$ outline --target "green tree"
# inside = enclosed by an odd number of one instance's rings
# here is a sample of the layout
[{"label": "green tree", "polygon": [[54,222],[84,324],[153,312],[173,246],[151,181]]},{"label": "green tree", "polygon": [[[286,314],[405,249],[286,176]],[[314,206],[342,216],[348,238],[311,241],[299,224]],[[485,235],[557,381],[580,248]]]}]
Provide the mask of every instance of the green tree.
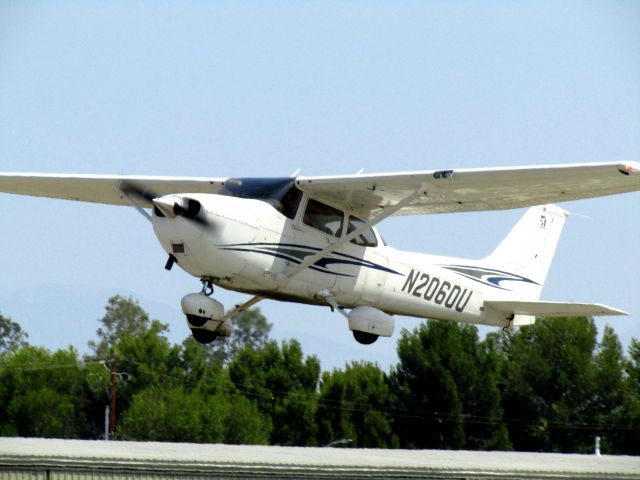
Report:
[{"label": "green tree", "polygon": [[325,445],[337,440],[349,439],[348,446],[370,448],[388,448],[397,446],[399,440],[392,434],[391,420],[388,411],[392,404],[392,396],[384,375],[377,365],[365,362],[355,362],[347,365],[344,370],[335,370],[331,373],[324,372],[321,379],[319,404],[316,416],[318,425],[318,442]]},{"label": "green tree", "polygon": [[640,455],[640,341],[637,339],[632,339],[629,348],[629,357],[625,361],[625,370],[626,374],[625,381],[629,394],[625,399],[623,407],[624,417],[617,420],[618,430],[615,444],[612,454],[616,452],[635,455]]},{"label": "green tree", "polygon": [[502,418],[500,399],[497,356],[492,343],[480,344],[475,326],[430,320],[411,332],[404,331],[398,343],[399,364],[390,373],[390,386],[397,400],[394,429],[403,447],[412,448],[509,448],[510,446]]},{"label": "green tree", "polygon": [[[90,344],[98,358],[102,358],[109,369],[114,367],[117,373],[117,412],[121,419],[118,437],[143,440],[247,443],[266,443],[271,429],[271,420],[258,410],[255,404],[235,392],[223,363],[224,355],[217,354],[215,350],[199,344],[190,335],[180,346],[171,344],[166,337],[167,326],[150,318],[134,299],[116,296],[109,299],[98,333],[98,339]],[[249,348],[263,344],[270,327],[259,311],[246,312],[235,335],[224,352],[232,352],[244,344]],[[104,368],[94,389],[101,392],[106,404],[110,386],[109,372]]]},{"label": "green tree", "polygon": [[271,431],[270,443],[284,445],[314,445],[316,431],[315,414],[317,402],[317,389],[320,372],[320,365],[316,356],[304,357],[299,341],[283,341],[280,347],[275,341],[268,341],[262,349],[254,350],[248,346],[239,351],[232,359],[228,367],[231,380],[240,393],[255,402],[261,412],[271,419],[273,427]]},{"label": "green tree", "polygon": [[179,386],[164,388],[153,386],[134,395],[131,405],[123,414],[122,427],[122,437],[126,439],[152,441],[193,442],[201,442],[220,443],[223,439],[223,432],[222,413],[224,406],[219,402],[209,402],[199,391],[185,392],[183,388]]},{"label": "green tree", "polygon": [[468,416],[465,420],[466,448],[485,450],[509,450],[513,448],[509,437],[508,429],[504,421],[504,411],[502,405],[502,380],[501,373],[503,369],[504,358],[501,353],[497,336],[489,334],[485,340],[480,342],[476,350],[470,350],[476,359],[474,363],[475,369],[474,375],[475,381],[464,390],[463,402]]},{"label": "green tree", "polygon": [[267,444],[269,431],[269,422],[257,410],[256,406],[245,398],[239,395],[217,394],[209,397],[198,390],[188,392],[179,386],[169,388],[152,387],[135,395],[130,408],[123,414],[122,429],[122,438],[132,440],[208,443]]},{"label": "green tree", "polygon": [[213,359],[224,363],[228,363],[232,357],[242,349],[246,347],[256,350],[263,348],[268,340],[272,325],[261,312],[259,308],[253,308],[243,312],[233,320],[233,327],[231,337],[220,337],[210,344],[205,347]]},{"label": "green tree", "polygon": [[594,425],[593,433],[601,436],[601,451],[607,453],[626,453],[623,447],[626,426],[631,393],[625,373],[625,362],[621,344],[612,327],[606,326],[594,358],[594,375],[595,389],[590,416]]},{"label": "green tree", "polygon": [[222,389],[229,388],[229,383],[224,380],[225,377],[223,365],[220,359],[210,354],[209,346],[200,344],[190,335],[183,342],[180,351],[180,368],[184,377],[182,382],[186,390],[189,391],[199,388],[210,394],[214,394],[218,392]]},{"label": "green tree", "polygon": [[111,350],[116,343],[120,340],[123,334],[128,333],[133,335],[140,334],[149,328],[151,322],[147,313],[142,309],[137,301],[130,297],[125,297],[116,295],[109,298],[105,310],[105,314],[99,321],[101,325],[96,332],[98,338],[97,341],[89,340],[89,347],[93,350],[95,358],[103,360],[108,360],[112,354]]},{"label": "green tree", "polygon": [[505,357],[503,376],[503,405],[506,420],[509,424],[509,436],[516,450],[535,451],[588,452],[593,450],[593,429],[592,406],[596,391],[595,384],[595,371],[593,357],[597,342],[597,334],[593,319],[583,318],[551,318],[539,320],[534,325],[523,327],[513,334],[503,334],[502,347]]},{"label": "green tree", "polygon": [[87,372],[76,351],[71,348],[57,351],[52,353],[44,348],[26,347],[8,353],[0,358],[0,436],[27,436],[69,438],[90,438],[96,436],[98,427],[92,420],[93,399],[87,383]]},{"label": "green tree", "polygon": [[123,332],[112,348],[112,353],[118,360],[118,369],[127,374],[119,389],[119,404],[123,410],[120,433],[124,439],[193,442],[268,443],[271,424],[270,419],[260,412],[255,404],[236,392],[220,358],[211,354],[211,349],[195,341],[192,336],[187,337],[181,346],[171,345],[165,335],[166,327],[157,321],[151,321],[137,333]]},{"label": "green tree", "polygon": [[27,340],[28,335],[21,327],[18,323],[14,322],[11,318],[0,315],[0,355],[5,352],[9,351],[13,351],[19,348],[25,348],[28,344]]},{"label": "green tree", "polygon": [[227,396],[226,413],[223,420],[224,424],[224,443],[231,444],[268,444],[270,437],[272,426],[271,419],[259,411],[255,403],[239,393]]},{"label": "green tree", "polygon": [[629,348],[629,359],[625,366],[629,379],[631,388],[633,388],[640,395],[640,340],[636,339],[632,339]]},{"label": "green tree", "polygon": [[115,372],[116,386],[116,418],[120,418],[122,413],[130,406],[134,395],[148,388],[163,386],[168,387],[177,385],[184,381],[185,375],[181,362],[179,346],[171,345],[165,335],[168,327],[156,320],[151,320],[148,315],[133,298],[116,295],[108,300],[104,317],[99,320],[101,325],[97,332],[98,340],[88,342],[95,354],[88,359],[102,361],[106,368],[97,371],[98,378],[92,379],[93,390],[101,399],[102,407],[110,403],[112,388],[110,370]]},{"label": "green tree", "polygon": [[112,352],[117,364],[117,370],[124,380],[121,390],[125,396],[130,396],[149,387],[166,386],[171,386],[183,383],[185,377],[180,346],[172,345],[165,335],[167,326],[154,319],[145,330],[136,333],[128,332],[123,333],[119,341],[114,346]]}]

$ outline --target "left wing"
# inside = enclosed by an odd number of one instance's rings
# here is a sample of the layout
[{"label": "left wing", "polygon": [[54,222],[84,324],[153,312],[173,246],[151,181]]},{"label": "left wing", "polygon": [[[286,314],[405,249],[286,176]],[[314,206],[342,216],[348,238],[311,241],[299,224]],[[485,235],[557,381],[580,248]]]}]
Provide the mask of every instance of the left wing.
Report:
[{"label": "left wing", "polygon": [[509,209],[551,203],[616,194],[640,190],[640,162],[617,162],[612,163],[568,164],[498,168],[449,170],[322,177],[299,177],[295,180],[299,188],[314,197],[336,207],[342,208],[364,218],[371,218],[387,207],[393,206],[418,190],[423,189],[424,193],[398,210],[395,215],[429,214]]},{"label": "left wing", "polygon": [[[27,173],[0,173],[0,192],[99,203],[118,205],[130,205],[123,193],[123,187],[134,185],[142,194],[146,191],[158,196],[175,193],[217,193],[224,187],[226,178],[182,177],[131,176],[103,175],[61,174]],[[141,196],[136,199],[143,207],[151,207],[150,201]]]}]

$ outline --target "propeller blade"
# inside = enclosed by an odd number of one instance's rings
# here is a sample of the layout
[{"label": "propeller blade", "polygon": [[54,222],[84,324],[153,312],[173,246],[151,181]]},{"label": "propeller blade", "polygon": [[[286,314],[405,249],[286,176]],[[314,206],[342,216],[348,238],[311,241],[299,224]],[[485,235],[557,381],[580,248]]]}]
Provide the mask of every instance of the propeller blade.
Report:
[{"label": "propeller blade", "polygon": [[201,203],[197,200],[190,198],[177,195],[167,195],[153,200],[154,209],[157,216],[165,216],[172,218],[178,216],[197,224],[210,230],[213,226],[202,213],[203,209]]},{"label": "propeller blade", "polygon": [[140,185],[134,182],[123,181],[120,187],[120,191],[124,194],[130,196],[134,196],[138,198],[142,199],[150,203],[152,203],[155,198],[158,198],[159,195],[152,191],[148,189],[144,188]]},{"label": "propeller blade", "polygon": [[181,205],[175,201],[173,208],[173,211],[176,215],[192,221],[201,225],[209,227],[210,225],[205,218],[199,215],[201,211],[201,205],[199,201],[192,199],[186,198],[182,200],[186,200],[187,205],[186,209],[183,205]]}]

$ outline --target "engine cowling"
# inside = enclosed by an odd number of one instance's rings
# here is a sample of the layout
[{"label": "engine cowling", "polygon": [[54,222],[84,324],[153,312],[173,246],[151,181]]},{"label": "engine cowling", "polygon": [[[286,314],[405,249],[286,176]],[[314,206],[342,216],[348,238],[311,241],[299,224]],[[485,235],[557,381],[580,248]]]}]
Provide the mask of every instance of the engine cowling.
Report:
[{"label": "engine cowling", "polygon": [[348,315],[348,320],[349,328],[353,333],[354,337],[359,343],[366,344],[370,344],[376,341],[379,336],[389,337],[393,334],[395,322],[393,317],[373,307],[367,306],[359,306],[352,309]]},{"label": "engine cowling", "polygon": [[232,326],[229,320],[223,321],[224,315],[224,308],[222,304],[216,300],[202,293],[194,293],[186,295],[182,298],[181,303],[182,311],[186,315],[188,325],[191,330],[194,337],[199,343],[210,343],[215,340],[218,336],[230,336],[232,331]]}]

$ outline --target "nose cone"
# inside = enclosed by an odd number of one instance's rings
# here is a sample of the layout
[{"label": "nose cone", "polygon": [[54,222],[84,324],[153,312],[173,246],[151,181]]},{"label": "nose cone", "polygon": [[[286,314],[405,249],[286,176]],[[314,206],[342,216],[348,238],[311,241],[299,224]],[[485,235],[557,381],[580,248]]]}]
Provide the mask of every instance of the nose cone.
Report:
[{"label": "nose cone", "polygon": [[160,197],[153,200],[153,204],[157,209],[156,214],[161,213],[159,216],[164,216],[170,218],[176,218],[175,205],[181,205],[182,199],[176,195],[165,195],[167,196]]},{"label": "nose cone", "polygon": [[[185,198],[179,195],[172,194],[153,199],[154,209],[153,225],[156,234],[165,248],[171,253],[171,244],[182,243],[199,238],[205,232],[210,230],[203,220],[196,216],[190,216],[191,211],[182,207],[185,202]],[[194,202],[194,200],[186,199],[190,202]],[[199,208],[199,202],[196,202]]]}]

